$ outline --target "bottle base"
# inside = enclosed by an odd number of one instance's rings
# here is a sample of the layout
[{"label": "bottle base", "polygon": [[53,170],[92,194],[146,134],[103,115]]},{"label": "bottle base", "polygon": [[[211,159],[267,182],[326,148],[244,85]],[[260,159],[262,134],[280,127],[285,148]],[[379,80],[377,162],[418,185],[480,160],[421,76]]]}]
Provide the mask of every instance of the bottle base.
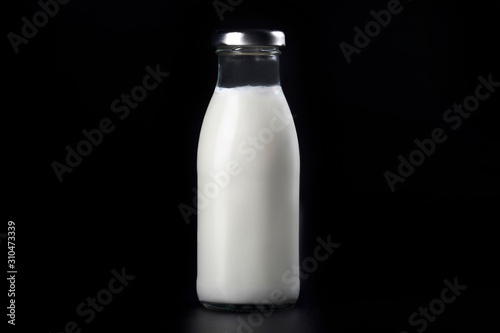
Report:
[{"label": "bottle base", "polygon": [[295,306],[295,302],[284,303],[280,304],[240,304],[218,303],[208,302],[204,301],[200,301],[202,305],[206,308],[211,310],[222,311],[247,312],[252,312],[257,311],[262,312],[279,311],[289,309]]}]

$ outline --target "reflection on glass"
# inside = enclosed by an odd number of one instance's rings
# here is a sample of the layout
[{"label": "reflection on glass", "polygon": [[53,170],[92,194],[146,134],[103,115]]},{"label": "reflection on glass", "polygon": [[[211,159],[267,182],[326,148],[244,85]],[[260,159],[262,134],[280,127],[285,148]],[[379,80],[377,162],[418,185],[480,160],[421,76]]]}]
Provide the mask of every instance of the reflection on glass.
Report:
[{"label": "reflection on glass", "polygon": [[255,311],[253,312],[233,312],[211,311],[200,307],[193,310],[186,319],[184,332],[195,333],[227,333],[252,333],[256,332],[263,333],[275,333],[279,332],[296,333],[304,333],[304,324],[312,320],[304,310],[299,307],[295,307],[286,311],[264,312]]}]

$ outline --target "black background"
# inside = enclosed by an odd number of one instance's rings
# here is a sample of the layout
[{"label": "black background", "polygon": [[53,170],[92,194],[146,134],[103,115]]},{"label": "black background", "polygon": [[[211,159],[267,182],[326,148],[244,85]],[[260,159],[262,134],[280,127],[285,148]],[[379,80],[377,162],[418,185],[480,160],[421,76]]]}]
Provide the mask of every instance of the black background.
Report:
[{"label": "black background", "polygon": [[[494,268],[499,265],[497,240],[499,171],[498,90],[455,132],[441,119],[446,109],[473,94],[480,75],[500,81],[498,42],[498,15],[493,2],[481,5],[468,2],[415,0],[402,2],[404,8],[348,65],[338,45],[343,41],[353,45],[354,26],[364,27],[372,18],[369,11],[385,9],[388,1],[261,1],[245,0],[219,18],[211,1],[123,1],[71,0],[16,54],[6,36],[3,43],[4,78],[2,108],[4,134],[2,156],[4,175],[2,232],[6,232],[8,219],[16,222],[17,303],[17,331],[61,332],[68,321],[76,321],[83,332],[126,331],[183,332],[237,332],[237,317],[246,315],[203,310],[196,297],[196,215],[187,224],[177,207],[182,203],[192,206],[196,177],[196,153],[199,130],[216,81],[216,57],[210,42],[212,31],[222,28],[266,28],[284,30],[288,42],[281,57],[281,83],[295,118],[301,153],[301,260],[312,255],[318,237],[330,237],[342,246],[302,282],[300,300],[294,309],[273,314],[254,332],[417,332],[408,322],[408,316],[440,295],[445,279],[469,286],[425,331],[430,332],[481,332],[496,313],[499,293]],[[437,126],[445,129],[448,139],[392,193],[383,176],[385,171],[397,172],[398,155],[408,156],[416,147],[413,140],[427,138]],[[64,162],[66,144],[74,148],[83,137],[81,130],[96,128],[102,118],[110,118],[116,128],[60,183],[51,166],[52,161]],[[77,305],[107,286],[112,269],[123,269],[136,278],[88,325],[75,311]],[[171,75],[122,121],[110,109],[111,102],[143,81],[147,66],[157,66]],[[35,1],[6,1],[2,15],[4,37],[10,32],[20,33],[23,15],[30,19],[40,8]]]}]

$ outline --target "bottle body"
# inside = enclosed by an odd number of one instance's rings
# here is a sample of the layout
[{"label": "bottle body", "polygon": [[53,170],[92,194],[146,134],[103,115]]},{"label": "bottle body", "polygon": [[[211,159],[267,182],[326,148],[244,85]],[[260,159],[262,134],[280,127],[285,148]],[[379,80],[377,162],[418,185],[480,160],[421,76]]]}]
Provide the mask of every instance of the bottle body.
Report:
[{"label": "bottle body", "polygon": [[222,304],[252,304],[271,300],[273,290],[280,289],[283,303],[294,303],[298,297],[298,279],[294,278],[294,267],[298,267],[299,215],[299,155],[298,142],[293,119],[280,86],[262,87],[217,88],[208,108],[201,131],[198,152],[198,268],[197,291],[201,301]]},{"label": "bottle body", "polygon": [[299,184],[300,164],[298,140],[292,115],[279,83],[270,85],[241,85],[230,87],[217,86],[205,114],[199,140],[197,160],[198,192],[198,223],[197,246],[198,261],[197,291],[199,299],[206,307],[224,309],[248,309],[264,304],[270,305],[273,309],[289,307],[297,301],[300,286],[298,274],[299,258]]}]

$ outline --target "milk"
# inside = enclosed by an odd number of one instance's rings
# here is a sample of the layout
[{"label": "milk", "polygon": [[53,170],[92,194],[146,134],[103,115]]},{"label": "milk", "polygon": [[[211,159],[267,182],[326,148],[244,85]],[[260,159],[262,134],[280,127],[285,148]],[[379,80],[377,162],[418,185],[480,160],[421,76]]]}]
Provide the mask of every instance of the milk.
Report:
[{"label": "milk", "polygon": [[277,305],[295,302],[300,291],[296,270],[299,264],[299,150],[297,136],[291,113],[280,85],[270,86],[247,86],[232,88],[216,88],[205,115],[199,139],[197,167],[198,175],[198,262],[197,291],[200,301],[221,304],[253,304],[271,301]]}]

